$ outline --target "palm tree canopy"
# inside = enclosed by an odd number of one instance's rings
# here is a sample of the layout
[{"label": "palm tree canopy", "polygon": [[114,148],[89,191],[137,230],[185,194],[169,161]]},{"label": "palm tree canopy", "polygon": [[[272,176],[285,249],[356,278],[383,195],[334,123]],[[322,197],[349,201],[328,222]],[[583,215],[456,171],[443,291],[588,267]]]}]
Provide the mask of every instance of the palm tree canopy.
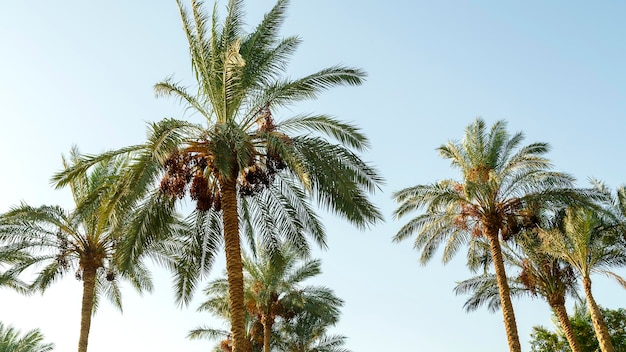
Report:
[{"label": "palm tree canopy", "polygon": [[616,228],[603,214],[591,209],[577,207],[569,207],[560,211],[556,216],[559,226],[551,229],[542,229],[540,233],[544,241],[544,250],[570,263],[580,274],[584,278],[589,278],[592,273],[600,273],[616,279],[621,286],[626,288],[626,280],[614,272],[612,269],[626,265],[626,258],[621,237],[614,232]]},{"label": "palm tree canopy", "polygon": [[[73,272],[78,279],[82,278],[84,269],[91,268],[97,271],[96,291],[105,295],[121,310],[121,297],[118,285],[119,278],[128,279],[139,290],[150,290],[152,286],[146,269],[139,263],[132,271],[120,271],[116,264],[116,249],[123,237],[123,225],[127,219],[132,203],[115,187],[123,169],[126,165],[121,158],[113,162],[95,164],[88,173],[72,180],[70,187],[76,207],[70,212],[58,206],[50,206],[46,205],[35,207],[25,204],[14,207],[0,217],[0,239],[4,245],[2,253],[11,252],[15,255],[21,255],[19,262],[11,269],[21,272],[29,268],[44,267],[35,273],[35,280],[29,285],[30,290],[46,290],[49,286],[68,273]],[[64,159],[65,168],[70,168],[74,162],[78,161],[78,150],[72,149],[69,162]]]},{"label": "palm tree canopy", "polygon": [[423,208],[423,213],[409,220],[394,237],[394,241],[400,241],[416,234],[415,248],[421,251],[421,263],[427,263],[441,243],[445,243],[443,261],[448,262],[460,247],[474,237],[483,236],[486,227],[490,227],[505,240],[521,230],[525,226],[532,226],[535,222],[534,213],[529,209],[538,204],[547,207],[558,204],[587,202],[585,196],[596,197],[595,192],[573,188],[574,177],[561,172],[551,171],[552,165],[544,155],[550,150],[547,143],[534,143],[522,146],[524,135],[520,132],[511,135],[506,131],[506,121],[497,121],[489,130],[483,120],[479,118],[467,127],[462,142],[452,141],[438,148],[439,154],[450,161],[452,166],[461,171],[461,180],[446,179],[435,183],[406,188],[393,194],[399,205],[394,214],[398,219]]},{"label": "palm tree canopy", "polygon": [[[157,95],[174,96],[204,117],[204,124],[196,125],[173,121],[171,128],[165,131],[168,135],[179,131],[186,136],[172,151],[171,145],[157,154],[163,156],[168,172],[162,184],[162,190],[181,196],[185,190],[183,180],[190,184],[189,192],[200,210],[219,209],[220,186],[224,181],[236,179],[241,195],[253,195],[266,188],[283,170],[307,190],[315,194],[319,203],[338,213],[359,226],[365,226],[381,219],[383,215],[367,200],[366,193],[373,191],[383,182],[373,169],[361,161],[348,147],[361,152],[369,147],[369,142],[358,128],[325,115],[302,114],[277,122],[275,116],[276,110],[302,100],[314,98],[322,91],[334,86],[362,84],[365,74],[361,70],[339,66],[328,68],[299,79],[283,78],[288,61],[300,42],[297,37],[278,38],[278,34],[284,19],[288,1],[280,0],[250,34],[245,33],[243,27],[243,2],[231,0],[228,4],[228,12],[222,25],[215,10],[211,20],[203,14],[200,2],[192,1],[189,13],[178,0],[185,32],[190,46],[191,61],[198,85],[195,95],[169,79],[157,84],[155,88]],[[340,143],[336,145],[319,136],[327,136]]]}]

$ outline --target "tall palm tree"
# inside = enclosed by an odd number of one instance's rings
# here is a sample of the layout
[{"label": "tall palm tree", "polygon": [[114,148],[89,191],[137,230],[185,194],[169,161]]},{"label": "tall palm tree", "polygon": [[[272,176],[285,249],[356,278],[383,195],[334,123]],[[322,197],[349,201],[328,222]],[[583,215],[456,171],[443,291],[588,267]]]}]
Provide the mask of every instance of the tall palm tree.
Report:
[{"label": "tall palm tree", "polygon": [[[23,203],[0,216],[0,241],[6,246],[3,250],[14,248],[29,254],[17,264],[19,271],[29,268],[43,266],[28,289],[44,291],[57,280],[69,273],[73,272],[76,278],[83,281],[80,333],[78,351],[83,352],[87,350],[91,319],[101,295],[105,295],[121,310],[121,297],[118,283],[121,278],[128,279],[139,291],[152,288],[147,271],[139,262],[130,270],[118,271],[116,252],[118,246],[123,240],[123,226],[127,221],[133,204],[114,187],[126,164],[119,159],[112,163],[97,164],[88,173],[79,178],[75,178],[70,185],[76,208],[70,212],[58,206],[47,206],[33,207]],[[70,163],[77,160],[78,150],[72,150]],[[63,160],[66,168],[72,165]]]},{"label": "tall palm tree", "polygon": [[[344,304],[329,288],[318,286],[304,286],[303,282],[321,273],[321,262],[317,260],[301,260],[296,251],[285,246],[278,255],[260,249],[255,257],[244,256],[243,260],[245,292],[245,304],[248,317],[248,335],[253,345],[261,345],[264,352],[269,352],[272,345],[273,327],[277,320],[284,321],[293,319],[298,316],[305,314],[313,318],[324,320],[326,325],[333,324],[339,319],[339,308]],[[210,298],[201,305],[199,309],[212,312],[222,317],[226,317],[230,313],[227,308],[228,284],[227,279],[218,279],[211,282],[204,291]],[[208,329],[196,329],[191,333],[192,337],[206,336]]]},{"label": "tall palm tree", "polygon": [[[190,12],[177,0],[190,50],[192,68],[197,81],[197,88],[191,92],[171,79],[155,84],[157,96],[174,96],[204,121],[200,125],[171,118],[152,125],[150,141],[145,145],[131,147],[86,159],[83,165],[55,178],[60,186],[97,160],[128,152],[149,150],[138,159],[145,167],[155,162],[162,166],[160,190],[171,197],[184,197],[187,193],[195,201],[198,213],[192,216],[198,225],[195,239],[187,242],[194,250],[194,256],[181,254],[181,262],[175,266],[180,299],[186,303],[202,271],[208,268],[223,238],[228,278],[234,352],[245,350],[244,293],[240,235],[259,230],[266,239],[265,245],[277,249],[277,235],[304,251],[308,248],[302,234],[308,235],[324,246],[324,230],[305,197],[312,195],[317,203],[360,227],[366,227],[382,219],[381,213],[366,197],[383,183],[374,169],[363,162],[356,153],[369,148],[368,140],[356,127],[328,116],[303,114],[277,121],[275,116],[279,109],[300,101],[313,98],[326,89],[337,86],[362,84],[365,76],[363,70],[340,66],[327,68],[298,79],[284,78],[287,62],[301,41],[295,36],[279,38],[279,30],[284,20],[288,0],[279,0],[252,32],[245,33],[243,25],[243,0],[229,0],[225,17],[221,23],[215,6],[212,17],[203,12],[201,1],[191,0]],[[150,236],[138,236],[133,248],[137,253]]]},{"label": "tall palm tree", "polygon": [[569,207],[559,214],[561,226],[553,229],[543,229],[540,233],[543,237],[545,250],[553,255],[566,261],[577,271],[581,278],[588,307],[600,347],[603,352],[613,352],[614,350],[607,327],[599,307],[592,293],[592,286],[591,273],[601,273],[614,278],[626,289],[626,280],[610,270],[615,267],[626,265],[626,258],[619,234],[612,232],[616,228],[604,214],[593,210],[581,207]]},{"label": "tall palm tree", "polygon": [[400,241],[416,234],[415,248],[421,251],[421,263],[427,263],[441,243],[446,242],[442,260],[447,263],[461,246],[476,237],[484,237],[489,245],[495,271],[506,333],[510,350],[519,352],[521,348],[500,245],[501,240],[506,241],[518,232],[520,225],[524,225],[532,214],[525,209],[532,204],[572,202],[580,202],[579,192],[572,188],[573,178],[567,174],[550,171],[551,165],[544,155],[550,149],[546,143],[537,143],[521,146],[524,137],[521,132],[511,135],[506,131],[506,121],[497,121],[489,130],[483,120],[478,118],[466,128],[464,139],[460,142],[451,141],[437,148],[440,155],[461,171],[461,180],[446,179],[432,184],[419,185],[401,190],[394,194],[395,199],[400,205],[393,213],[398,219],[424,207],[424,212],[400,228],[393,241]]},{"label": "tall palm tree", "polygon": [[[553,310],[573,352],[583,352],[576,337],[565,305],[567,294],[577,297],[576,286],[576,277],[571,266],[543,251],[539,238],[533,233],[526,233],[516,237],[516,245],[502,244],[503,258],[506,265],[515,270],[516,276],[508,279],[512,297],[524,295],[538,296],[546,300]],[[456,294],[470,293],[471,297],[466,302],[464,306],[469,311],[486,304],[492,312],[500,307],[496,276],[486,272],[483,274],[458,283],[454,290]],[[485,262],[491,261],[488,257]]]},{"label": "tall palm tree", "polygon": [[51,343],[43,343],[44,338],[43,334],[37,329],[31,330],[22,335],[20,332],[11,326],[7,326],[0,322],[0,351],[7,352],[45,352],[52,351],[55,345]]}]

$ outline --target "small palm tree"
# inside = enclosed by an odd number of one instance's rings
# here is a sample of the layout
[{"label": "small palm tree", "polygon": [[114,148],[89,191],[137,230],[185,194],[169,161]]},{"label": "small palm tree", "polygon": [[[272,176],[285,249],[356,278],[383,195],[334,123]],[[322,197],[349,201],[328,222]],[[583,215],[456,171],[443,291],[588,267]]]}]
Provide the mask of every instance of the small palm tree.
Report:
[{"label": "small palm tree", "polygon": [[[76,208],[69,212],[57,206],[47,206],[33,207],[25,204],[15,207],[0,217],[0,240],[4,244],[3,253],[15,249],[14,254],[27,253],[16,266],[18,272],[28,268],[43,266],[27,289],[44,291],[57,280],[69,273],[74,273],[76,278],[83,281],[80,333],[78,351],[85,352],[87,348],[92,315],[95,311],[99,296],[105,295],[121,310],[121,296],[118,284],[120,278],[128,279],[139,291],[152,289],[147,271],[139,262],[130,270],[119,271],[116,262],[116,251],[123,238],[123,231],[133,205],[114,186],[126,164],[118,160],[113,163],[96,164],[88,174],[74,180],[70,185]],[[70,161],[76,161],[78,151],[73,149]],[[63,160],[66,168],[71,166]]]},{"label": "small palm tree", "polygon": [[45,352],[52,351],[55,345],[51,343],[43,343],[44,338],[43,334],[37,329],[31,330],[22,335],[18,330],[10,326],[7,326],[0,322],[0,351],[5,352]]},{"label": "small palm tree", "polygon": [[321,273],[321,260],[307,260],[297,267],[298,258],[295,251],[282,251],[282,256],[275,258],[270,257],[268,253],[262,253],[258,259],[244,258],[244,268],[250,288],[246,291],[247,300],[246,304],[247,310],[261,322],[263,329],[264,352],[270,352],[272,329],[277,318],[289,319],[300,313],[305,312],[309,315],[336,319],[339,314],[339,307],[343,305],[342,301],[333,294],[328,288],[316,286],[302,286],[302,282]]},{"label": "small palm tree", "polygon": [[603,352],[613,352],[614,350],[607,327],[599,307],[592,293],[592,286],[591,273],[601,273],[614,278],[626,289],[626,280],[615,273],[610,269],[626,265],[626,258],[619,233],[617,237],[614,231],[617,227],[612,223],[612,219],[606,217],[604,213],[581,207],[569,207],[558,214],[560,226],[552,229],[542,229],[540,233],[544,241],[544,247],[547,252],[569,263],[577,272],[581,278],[586,299],[589,310],[600,347]]},{"label": "small palm tree", "polygon": [[[277,320],[287,321],[304,314],[325,321],[326,325],[333,324],[338,320],[339,309],[343,304],[342,300],[336,297],[332,291],[327,288],[318,286],[304,286],[302,282],[321,273],[321,262],[317,260],[307,260],[301,261],[295,250],[284,247],[278,255],[261,250],[255,257],[243,256],[245,291],[245,303],[247,314],[248,336],[253,346],[262,346],[263,352],[269,352],[272,345],[273,327]],[[212,312],[224,318],[229,314],[228,306],[228,283],[226,279],[219,279],[211,282],[205,291],[209,298],[199,309]],[[209,336],[216,331],[210,329],[200,328],[195,330],[189,335],[196,338]]]},{"label": "small palm tree", "polygon": [[583,202],[582,192],[572,189],[573,178],[567,174],[550,171],[551,165],[543,155],[550,149],[546,143],[537,143],[521,146],[524,137],[521,131],[511,136],[506,129],[506,122],[498,121],[488,130],[483,119],[477,119],[466,128],[464,139],[460,142],[450,142],[438,148],[439,155],[451,161],[452,166],[461,170],[461,180],[443,180],[433,184],[420,185],[404,189],[395,193],[394,198],[400,204],[394,214],[398,219],[423,207],[425,211],[405,224],[394,237],[394,241],[401,241],[416,233],[415,248],[421,251],[421,263],[427,263],[441,243],[446,243],[442,260],[447,263],[461,246],[475,238],[483,237],[487,240],[493,260],[508,343],[511,351],[520,352],[521,348],[500,244],[514,236],[533,214],[527,210],[532,205],[539,205]]}]

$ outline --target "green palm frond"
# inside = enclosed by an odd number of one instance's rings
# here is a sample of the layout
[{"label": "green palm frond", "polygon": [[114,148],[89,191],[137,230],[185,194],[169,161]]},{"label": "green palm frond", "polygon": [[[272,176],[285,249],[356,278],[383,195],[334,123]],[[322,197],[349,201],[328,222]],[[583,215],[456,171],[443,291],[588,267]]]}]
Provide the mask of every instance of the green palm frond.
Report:
[{"label": "green palm frond", "polygon": [[218,340],[216,339],[226,338],[230,332],[224,330],[214,329],[206,327],[201,326],[192,330],[188,333],[187,338],[192,340],[201,339]]},{"label": "green palm frond", "polygon": [[171,78],[168,78],[163,81],[156,84],[155,83],[154,90],[156,97],[169,96],[173,96],[179,99],[191,108],[200,113],[208,120],[212,119],[211,118],[211,111],[205,110],[205,104],[197,100],[195,96],[187,92],[187,88],[182,86],[175,82],[173,82]]},{"label": "green palm frond", "polygon": [[152,244],[169,236],[177,229],[176,225],[178,220],[175,210],[173,200],[158,193],[153,192],[147,200],[136,207],[123,228],[124,234],[117,245],[119,250],[116,259],[118,263],[123,270],[129,270],[144,254],[144,253]]},{"label": "green palm frond", "polygon": [[265,89],[262,101],[270,102],[274,106],[289,106],[296,102],[310,99],[314,99],[323,91],[336,86],[349,85],[359,85],[363,83],[366,75],[365,72],[359,69],[340,66],[334,66],[296,80],[284,80],[276,82]]},{"label": "green palm frond", "polygon": [[339,146],[330,144],[320,138],[308,138],[300,137],[293,139],[293,143],[299,155],[299,159],[304,161],[307,173],[317,200],[320,205],[340,215],[357,226],[363,228],[374,224],[382,218],[380,211],[367,200],[367,193],[373,192],[383,181],[377,174],[376,170],[368,166],[354,154],[348,150]]},{"label": "green palm frond", "polygon": [[219,250],[222,246],[223,240],[221,218],[219,213],[212,211],[203,212],[195,211],[187,221],[193,224],[192,230],[181,231],[177,237],[180,244],[172,249],[175,251],[169,255],[170,258],[167,264],[173,272],[174,278],[174,286],[177,302],[182,305],[188,304],[199,281],[207,276],[210,270]]},{"label": "green palm frond", "polygon": [[69,165],[61,171],[54,174],[51,179],[51,183],[58,189],[65,187],[79,178],[84,177],[90,168],[99,163],[105,162],[105,163],[119,155],[123,155],[143,149],[144,145],[135,145],[115,150],[109,151],[96,155],[92,155],[84,154],[71,165]]},{"label": "green palm frond", "polygon": [[322,248],[326,248],[325,235],[323,225],[306,198],[306,194],[289,179],[280,177],[268,189],[254,197],[242,197],[241,206],[246,208],[245,212],[246,216],[242,217],[242,232],[250,234],[249,241],[254,249],[257,235],[264,240],[260,243],[266,250],[277,251],[283,242],[287,243],[302,255],[307,256],[310,251],[306,237],[312,238]]},{"label": "green palm frond", "polygon": [[23,334],[12,326],[6,325],[0,322],[0,351],[11,352],[46,352],[54,350],[54,344],[50,343],[43,343],[44,335],[37,329],[30,330]]},{"label": "green palm frond", "polygon": [[362,151],[370,148],[370,146],[365,136],[360,132],[358,128],[351,124],[344,123],[326,115],[299,115],[288,119],[284,120],[277,124],[277,128],[283,130],[288,133],[293,132],[298,132],[302,131],[309,132],[314,131],[333,138],[345,145],[356,150]]}]

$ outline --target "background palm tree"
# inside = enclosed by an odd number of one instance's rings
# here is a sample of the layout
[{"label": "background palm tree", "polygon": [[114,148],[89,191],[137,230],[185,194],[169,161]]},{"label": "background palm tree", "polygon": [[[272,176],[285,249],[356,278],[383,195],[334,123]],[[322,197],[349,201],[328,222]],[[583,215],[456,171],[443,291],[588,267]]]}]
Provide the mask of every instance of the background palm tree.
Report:
[{"label": "background palm tree", "polygon": [[0,351],[5,352],[46,352],[54,350],[54,344],[50,343],[43,343],[44,338],[43,334],[37,329],[31,330],[22,335],[20,331],[10,326],[8,326],[0,322]]},{"label": "background palm tree", "polygon": [[416,249],[421,250],[421,263],[427,263],[442,242],[446,243],[443,254],[444,263],[450,260],[459,248],[473,237],[483,237],[488,241],[495,271],[508,343],[511,351],[520,352],[521,348],[500,245],[501,240],[506,241],[518,232],[520,227],[531,220],[533,213],[526,209],[531,205],[539,205],[581,202],[580,192],[572,189],[574,179],[567,174],[550,171],[551,165],[544,155],[550,149],[546,143],[537,143],[521,146],[524,137],[521,131],[511,136],[506,129],[506,122],[498,121],[488,130],[484,121],[478,118],[466,128],[462,142],[450,142],[438,148],[439,154],[450,161],[452,166],[459,169],[462,177],[460,181],[449,179],[432,184],[414,186],[395,192],[394,197],[400,205],[393,213],[398,219],[423,207],[425,211],[400,228],[393,241],[400,241],[416,234],[414,245]]},{"label": "background palm tree", "polygon": [[[20,272],[28,268],[44,267],[36,273],[34,280],[27,289],[44,291],[57,280],[69,273],[74,273],[76,278],[83,281],[80,333],[78,348],[79,352],[85,352],[87,348],[92,314],[97,306],[99,296],[104,294],[121,310],[121,296],[118,284],[120,278],[128,279],[138,290],[150,290],[152,286],[147,272],[139,262],[130,270],[119,271],[116,262],[116,250],[124,235],[124,226],[134,204],[117,192],[121,191],[114,187],[126,164],[119,159],[114,162],[97,164],[86,174],[73,180],[70,185],[76,208],[69,212],[57,206],[47,206],[33,207],[25,204],[15,207],[0,217],[0,240],[4,244],[3,251],[14,249],[27,253],[16,266]],[[76,161],[78,152],[74,149],[71,154],[71,162]],[[64,160],[65,167],[70,167]]]},{"label": "background palm tree", "polygon": [[[309,320],[316,319],[324,322],[325,327],[336,323],[340,314],[339,309],[344,303],[330,289],[319,286],[305,286],[303,282],[321,273],[321,262],[317,260],[301,260],[296,251],[284,246],[282,250],[278,255],[260,250],[256,257],[244,256],[243,263],[244,267],[245,301],[248,331],[247,335],[254,349],[261,349],[265,352],[269,352],[273,343],[272,338],[276,333],[273,329],[277,321],[285,325],[289,321],[306,314]],[[228,318],[228,282],[226,278],[211,281],[205,291],[209,299],[200,306],[199,310],[211,312],[223,318]],[[194,338],[223,336],[223,332],[208,328],[199,328],[191,331],[190,336]]]},{"label": "background palm tree", "polygon": [[616,227],[611,225],[611,218],[607,219],[605,214],[590,209],[578,207],[570,207],[557,214],[561,225],[556,228],[541,230],[545,250],[553,255],[566,261],[577,271],[581,278],[588,307],[602,352],[610,352],[614,351],[606,325],[591,290],[592,286],[591,273],[601,273],[614,278],[626,289],[626,280],[610,270],[626,264],[626,258],[620,237],[624,236],[614,232]]},{"label": "background palm tree", "polygon": [[[303,100],[315,98],[320,92],[335,86],[362,84],[365,74],[362,70],[340,66],[329,67],[299,79],[284,78],[287,62],[301,41],[296,37],[279,38],[278,32],[284,20],[288,1],[279,0],[252,32],[246,34],[243,27],[243,0],[230,0],[222,23],[216,10],[211,17],[204,13],[201,2],[192,0],[190,13],[179,0],[178,4],[189,46],[192,66],[197,82],[195,95],[170,79],[155,85],[155,90],[158,96],[174,96],[203,119],[203,125],[171,119],[154,124],[149,143],[104,154],[95,158],[86,158],[82,165],[55,178],[61,186],[96,161],[133,151],[143,155],[138,163],[132,178],[146,180],[148,175],[156,176],[154,162],[164,167],[166,173],[161,173],[160,191],[174,198],[181,198],[188,194],[195,201],[198,212],[218,214],[220,228],[216,228],[216,215],[198,214],[192,216],[198,225],[195,238],[187,243],[204,243],[204,247],[194,246],[201,258],[181,255],[181,261],[175,266],[180,299],[186,303],[202,272],[208,269],[217,249],[223,243],[215,234],[222,231],[226,257],[234,352],[245,350],[245,326],[240,234],[259,230],[265,238],[264,247],[278,249],[277,235],[302,251],[308,250],[303,234],[309,236],[325,247],[323,227],[308,204],[307,197],[312,195],[317,203],[360,227],[365,227],[382,219],[381,213],[366,196],[377,189],[382,182],[376,171],[361,160],[357,153],[369,148],[368,140],[356,127],[325,115],[299,115],[277,122],[275,116],[278,109]],[[152,240],[149,235],[138,235],[132,247],[137,254],[146,242]],[[141,168],[149,167],[152,172],[143,172]]]},{"label": "background palm tree", "polygon": [[297,266],[299,260],[295,251],[286,249],[282,251],[278,258],[262,251],[258,259],[244,258],[245,279],[248,283],[246,293],[246,309],[259,320],[263,327],[263,352],[270,352],[272,329],[277,318],[290,319],[300,313],[305,312],[309,315],[327,319],[337,319],[339,314],[339,308],[344,304],[332,291],[325,287],[317,286],[303,286],[303,282],[321,273],[321,260],[306,260]]},{"label": "background palm tree", "polygon": [[[570,322],[566,307],[566,295],[578,296],[576,289],[576,277],[571,266],[543,251],[540,240],[535,233],[529,231],[517,236],[514,244],[502,244],[503,259],[506,266],[514,270],[516,276],[508,278],[511,296],[520,296],[525,295],[538,296],[546,300],[554,312],[573,352],[582,352]],[[495,275],[486,272],[483,274],[458,283],[454,290],[456,294],[471,294],[464,306],[469,311],[474,310],[482,305],[487,305],[490,311],[496,311],[500,306],[500,302]],[[486,258],[480,261],[483,265],[490,262],[490,258]]]}]

